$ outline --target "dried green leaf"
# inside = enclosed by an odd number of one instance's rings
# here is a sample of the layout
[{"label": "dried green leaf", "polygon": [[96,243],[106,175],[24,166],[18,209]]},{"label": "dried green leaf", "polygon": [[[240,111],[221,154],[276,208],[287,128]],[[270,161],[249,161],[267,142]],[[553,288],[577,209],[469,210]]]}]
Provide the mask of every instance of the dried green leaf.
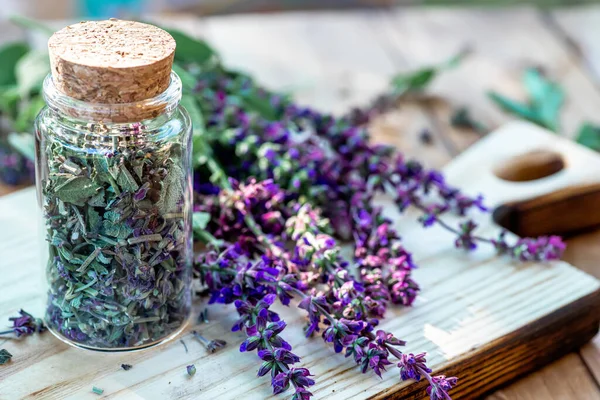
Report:
[{"label": "dried green leaf", "polygon": [[161,214],[165,214],[171,212],[175,212],[178,207],[177,203],[181,198],[181,194],[184,190],[184,181],[185,173],[181,167],[179,161],[175,160],[169,168],[167,175],[162,183],[159,201],[156,204]]},{"label": "dried green leaf", "polygon": [[64,202],[80,206],[84,206],[87,201],[96,194],[101,187],[87,177],[80,176],[68,180],[56,186],[55,191],[56,196]]},{"label": "dried green leaf", "polygon": [[120,221],[121,218],[119,214],[114,211],[108,211],[103,214],[104,219],[102,222],[102,231],[105,235],[119,239],[126,239],[134,231],[126,225],[123,221]]},{"label": "dried green leaf", "polygon": [[8,363],[11,359],[13,357],[11,353],[10,353],[5,349],[0,349],[0,365],[2,365]]},{"label": "dried green leaf", "polygon": [[89,205],[93,207],[105,207],[106,205],[105,197],[105,193],[103,189],[101,189],[98,193],[91,197],[89,201],[88,202]]},{"label": "dried green leaf", "polygon": [[139,186],[135,179],[129,171],[124,165],[120,165],[119,169],[119,173],[117,179],[116,178],[117,183],[123,191],[136,192],[139,188]]},{"label": "dried green leaf", "polygon": [[104,390],[100,388],[98,388],[94,386],[92,389],[92,392],[98,395],[100,395],[104,393]]}]

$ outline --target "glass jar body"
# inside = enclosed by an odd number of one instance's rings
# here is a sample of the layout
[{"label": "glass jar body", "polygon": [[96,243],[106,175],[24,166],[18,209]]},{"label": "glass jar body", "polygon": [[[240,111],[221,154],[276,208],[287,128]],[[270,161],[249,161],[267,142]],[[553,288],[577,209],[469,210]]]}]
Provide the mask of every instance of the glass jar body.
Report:
[{"label": "glass jar body", "polygon": [[[186,111],[179,105],[180,89],[169,99],[170,106],[153,118],[137,122],[97,122],[70,111],[77,110],[77,103],[70,103],[70,108],[64,108],[47,92],[52,92],[52,83],[47,80],[44,89],[48,106],[41,111],[36,121],[36,180],[39,204],[42,210],[44,247],[47,255],[45,268],[47,305],[45,320],[50,331],[65,342],[80,347],[101,350],[133,350],[160,343],[174,336],[184,328],[191,311],[192,248],[191,219],[192,198],[191,175],[191,123]],[[180,85],[175,75],[173,85]]]}]

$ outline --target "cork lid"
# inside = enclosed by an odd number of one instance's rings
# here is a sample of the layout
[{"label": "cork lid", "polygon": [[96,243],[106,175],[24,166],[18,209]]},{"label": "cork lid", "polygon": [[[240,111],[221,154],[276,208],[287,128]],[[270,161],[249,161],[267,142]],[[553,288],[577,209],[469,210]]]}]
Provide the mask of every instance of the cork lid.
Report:
[{"label": "cork lid", "polygon": [[58,90],[70,97],[92,103],[116,104],[136,102],[152,98],[166,90],[170,83],[170,77],[176,45],[172,36],[165,31],[154,26],[137,22],[111,19],[103,21],[87,21],[68,26],[55,33],[49,40],[48,44],[53,82]]}]

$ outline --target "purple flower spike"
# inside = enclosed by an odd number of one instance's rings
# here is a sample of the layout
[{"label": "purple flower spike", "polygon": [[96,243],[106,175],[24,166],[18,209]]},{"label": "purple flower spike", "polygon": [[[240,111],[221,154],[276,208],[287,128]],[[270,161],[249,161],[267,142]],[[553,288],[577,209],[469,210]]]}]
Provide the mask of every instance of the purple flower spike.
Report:
[{"label": "purple flower spike", "polygon": [[429,394],[431,400],[449,400],[451,399],[448,393],[448,391],[454,387],[457,383],[457,377],[448,377],[441,375],[431,378],[430,385],[427,389],[427,393]]},{"label": "purple flower spike", "polygon": [[400,376],[402,380],[408,380],[410,379],[418,381],[421,379],[423,373],[430,373],[431,371],[426,365],[425,353],[422,353],[415,355],[411,353],[409,354],[402,354],[398,364],[397,364],[400,369]]}]

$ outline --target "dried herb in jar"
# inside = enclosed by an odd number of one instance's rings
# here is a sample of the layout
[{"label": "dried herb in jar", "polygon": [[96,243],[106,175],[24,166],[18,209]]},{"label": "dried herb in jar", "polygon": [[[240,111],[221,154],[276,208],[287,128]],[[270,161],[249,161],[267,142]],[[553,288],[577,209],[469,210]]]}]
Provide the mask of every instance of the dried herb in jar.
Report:
[{"label": "dried herb in jar", "polygon": [[[190,313],[192,248],[191,241],[190,123],[186,113],[178,104],[181,97],[181,81],[171,70],[175,43],[171,36],[158,28],[134,22],[111,20],[77,24],[57,32],[48,42],[53,74],[44,84],[44,95],[48,105],[37,119],[38,190],[43,210],[49,254],[46,269],[48,292],[46,320],[49,330],[71,344],[96,349],[132,349],[157,343],[171,336],[182,328]],[[132,45],[132,52],[125,54],[121,49]],[[114,67],[121,68],[116,76]]]},{"label": "dried herb in jar", "polygon": [[181,167],[181,145],[170,145],[159,149],[151,146],[142,149],[119,151],[111,157],[82,154],[56,142],[49,142],[45,150],[48,157],[48,178],[43,186],[44,208],[50,252],[47,275],[50,286],[47,316],[48,323],[68,338],[96,347],[126,347],[135,346],[164,337],[182,325],[189,312],[188,306],[189,270],[186,264],[186,240],[183,190],[185,175]]}]

